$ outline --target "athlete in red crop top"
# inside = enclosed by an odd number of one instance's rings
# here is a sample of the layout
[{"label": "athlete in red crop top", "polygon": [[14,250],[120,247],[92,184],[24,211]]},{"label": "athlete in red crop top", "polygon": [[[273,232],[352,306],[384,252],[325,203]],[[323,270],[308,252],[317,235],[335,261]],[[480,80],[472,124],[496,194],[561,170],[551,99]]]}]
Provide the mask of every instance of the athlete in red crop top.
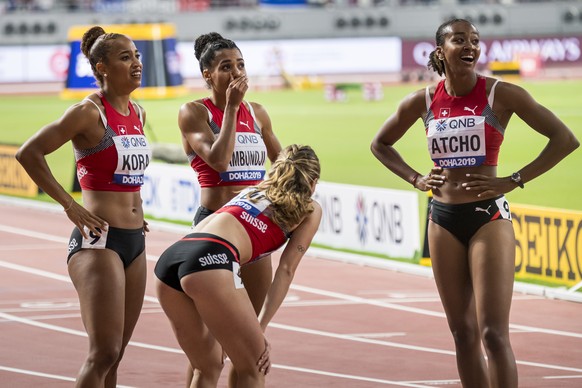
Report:
[{"label": "athlete in red crop top", "polygon": [[[436,33],[436,49],[429,55],[429,67],[446,78],[433,87],[416,91],[403,100],[395,113],[386,120],[372,142],[372,153],[391,171],[422,191],[432,190],[433,200],[429,203],[428,244],[435,279],[451,331],[454,335],[459,376],[464,387],[495,387],[514,388],[518,386],[517,368],[509,337],[509,316],[514,279],[516,243],[509,204],[504,195],[547,171],[580,145],[570,130],[553,114],[538,103],[521,87],[477,74],[476,69],[481,52],[479,32],[468,20],[454,19],[441,24]],[[537,132],[548,138],[548,143],[535,159],[510,176],[497,176],[498,154],[507,124],[514,113]],[[417,173],[396,150],[395,144],[420,117],[425,122],[429,153],[435,164],[427,175]],[[481,351],[486,350],[487,362]]]},{"label": "athlete in red crop top", "polygon": [[[187,155],[193,168],[197,174],[199,183],[202,188],[224,186],[248,186],[257,184],[264,179],[267,150],[259,127],[255,122],[252,106],[244,103],[240,104],[235,122],[236,127],[234,141],[234,150],[226,171],[219,172],[210,167],[207,162],[193,151]],[[201,101],[208,108],[209,125],[213,132],[218,135],[223,123],[224,112],[213,104],[210,98],[206,98]]]},{"label": "athlete in red crop top", "polygon": [[[63,206],[68,217],[75,226],[69,241],[67,259],[69,275],[78,293],[82,320],[88,336],[89,351],[77,379],[76,386],[115,386],[118,366],[140,313],[146,284],[145,235],[146,229],[139,186],[143,183],[143,173],[151,156],[148,144],[143,133],[144,114],[138,105],[130,101],[130,94],[141,85],[142,67],[139,53],[133,41],[123,34],[107,33],[97,25],[87,30],[81,41],[81,49],[87,58],[100,89],[82,101],[70,107],[58,120],[45,126],[22,146],[16,157],[40,188]],[[82,191],[82,205],[77,203],[73,198],[54,178],[45,157],[70,141],[73,145],[77,162],[77,170]]]},{"label": "athlete in red crop top", "polygon": [[[270,365],[268,346],[263,332],[285,298],[297,267],[318,228],[321,217],[321,207],[311,198],[320,173],[319,160],[310,147],[293,145],[284,149],[269,171],[269,177],[257,186],[246,190],[219,210],[199,223],[189,235],[170,246],[160,257],[155,267],[157,296],[174,329],[179,344],[188,344],[183,349],[190,361],[200,369],[197,384],[216,387],[223,365],[223,349],[233,363],[240,386],[262,387]],[[279,246],[287,240],[258,321],[246,292],[242,289],[238,270]],[[284,229],[291,232],[288,242]],[[256,265],[263,260],[259,260],[250,266]]]},{"label": "athlete in red crop top", "polygon": [[252,249],[251,258],[251,262],[259,259],[271,253],[283,245],[288,238],[288,234],[268,216],[272,209],[268,209],[271,203],[264,194],[252,188],[243,191],[220,209],[215,212],[215,214],[226,213],[233,215],[244,227],[251,241]]},{"label": "athlete in red crop top", "polygon": [[487,94],[486,85],[487,81],[485,77],[479,76],[474,87],[467,95],[459,96],[451,96],[446,91],[444,79],[437,84],[432,101],[430,97],[430,88],[426,87],[427,112],[425,123],[429,154],[437,166],[445,168],[457,168],[483,165],[488,166],[497,166],[499,151],[502,142],[505,129],[499,123],[491,108],[494,102],[494,90],[498,80],[491,87],[491,91]]},{"label": "athlete in red crop top", "polygon": [[132,103],[128,103],[127,109],[129,114],[123,115],[116,111],[105,98],[102,93],[98,93],[104,111],[92,100],[88,98],[84,100],[93,103],[98,110],[105,129],[105,134],[97,146],[86,149],[80,149],[74,148],[77,165],[77,174],[81,188],[85,190],[110,191],[139,191],[144,182],[144,172],[151,159],[152,152],[143,131],[143,124]]},{"label": "athlete in red crop top", "polygon": [[[230,200],[247,186],[259,183],[264,177],[264,164],[267,158],[272,162],[276,159],[281,147],[272,129],[270,118],[265,108],[258,103],[243,101],[249,85],[244,60],[236,43],[216,33],[200,35],[195,42],[195,55],[199,62],[202,75],[212,93],[209,97],[186,103],[181,107],[179,115],[179,125],[182,135],[183,148],[196,172],[201,189],[200,204],[193,221],[194,226]],[[258,315],[262,305],[272,278],[271,260],[261,260],[253,265],[245,267],[240,271],[250,298]],[[192,370],[187,371],[191,381]],[[231,386],[235,384],[231,377]]]}]

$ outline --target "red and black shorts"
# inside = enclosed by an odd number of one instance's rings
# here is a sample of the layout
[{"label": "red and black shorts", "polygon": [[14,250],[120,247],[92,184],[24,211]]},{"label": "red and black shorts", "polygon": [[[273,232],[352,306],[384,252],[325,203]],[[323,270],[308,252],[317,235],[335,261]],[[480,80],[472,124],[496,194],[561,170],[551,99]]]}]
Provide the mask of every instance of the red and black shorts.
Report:
[{"label": "red and black shorts", "polygon": [[220,237],[206,233],[193,233],[187,235],[183,238],[172,245],[163,252],[156,264],[154,271],[157,278],[167,285],[179,291],[183,291],[180,281],[184,276],[196,272],[208,270],[223,269],[231,271],[235,277],[239,277],[239,253],[236,247],[226,240]]},{"label": "red and black shorts", "polygon": [[481,201],[459,204],[448,204],[439,202],[433,199],[430,204],[429,213],[429,220],[444,228],[452,234],[462,243],[467,247],[470,240],[483,225],[495,220],[507,220],[511,221],[511,214],[508,202],[502,194],[501,196]]}]

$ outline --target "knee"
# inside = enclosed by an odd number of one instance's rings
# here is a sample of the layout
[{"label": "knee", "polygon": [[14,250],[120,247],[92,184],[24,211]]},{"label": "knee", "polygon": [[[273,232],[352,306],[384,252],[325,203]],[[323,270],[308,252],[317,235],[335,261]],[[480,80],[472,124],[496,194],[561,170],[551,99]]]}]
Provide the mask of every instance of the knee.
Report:
[{"label": "knee", "polygon": [[484,346],[488,353],[494,353],[502,351],[507,348],[509,344],[509,340],[508,335],[506,330],[500,330],[497,328],[490,326],[485,326],[482,331],[482,341]]},{"label": "knee", "polygon": [[89,362],[99,369],[105,370],[109,370],[120,364],[119,363],[123,354],[123,350],[121,344],[117,345],[111,344],[96,346],[90,351],[88,359]]},{"label": "knee", "polygon": [[472,348],[476,346],[480,346],[480,340],[479,333],[476,327],[473,327],[469,325],[464,325],[450,329],[456,346],[456,347],[462,349],[468,349]]},{"label": "knee", "polygon": [[195,381],[200,381],[213,382],[218,383],[218,381],[222,372],[224,364],[219,362],[212,362],[208,363],[204,363],[203,365],[198,365],[194,368],[193,375]]}]

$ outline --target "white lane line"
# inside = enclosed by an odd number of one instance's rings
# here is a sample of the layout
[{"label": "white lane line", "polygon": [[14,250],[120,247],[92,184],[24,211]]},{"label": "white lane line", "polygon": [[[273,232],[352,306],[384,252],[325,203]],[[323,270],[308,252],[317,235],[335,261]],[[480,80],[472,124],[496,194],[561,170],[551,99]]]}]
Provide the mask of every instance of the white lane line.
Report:
[{"label": "white lane line", "polygon": [[[338,374],[331,372],[309,369],[295,367],[277,364],[273,364],[272,367],[276,368],[294,370],[315,374],[339,377],[353,380],[366,381],[372,381],[380,383],[406,387],[429,388],[423,385],[404,383],[389,380],[375,379],[363,376],[348,375]],[[82,337],[87,337],[86,332],[62,327],[15,316],[10,314],[0,313],[0,318],[44,329]],[[128,345],[135,347],[184,355],[183,350],[174,348],[143,343],[142,342],[130,341]]]},{"label": "white lane line", "polygon": [[564,376],[545,376],[542,378],[547,379],[582,379],[582,375],[568,375]]},{"label": "white lane line", "polygon": [[[87,337],[86,332],[78,330],[63,327],[46,323],[40,322],[26,318],[19,317],[14,315],[0,312],[0,318],[19,323],[40,328],[82,337]],[[179,354],[183,354],[182,350],[168,347],[149,344],[134,341],[130,341],[129,345],[136,347],[152,350],[155,350]]]},{"label": "white lane line", "polygon": [[401,386],[404,387],[429,388],[431,388],[425,385],[421,385],[414,382],[410,382],[396,381],[386,380],[371,378],[363,378],[359,376],[350,375],[337,373],[327,372],[304,368],[287,366],[277,366],[281,369],[293,371],[302,372],[333,377],[337,377],[354,380],[372,382],[381,384]]},{"label": "white lane line", "polygon": [[[423,309],[397,305],[396,304],[379,302],[341,293],[292,284],[290,289],[351,301],[357,301],[363,304],[367,304],[420,314],[444,318],[444,313]],[[20,270],[42,276],[46,276],[58,280],[70,282],[68,277],[27,267],[0,261],[0,266]],[[579,338],[582,338],[582,333],[575,333],[556,330],[538,328],[522,325],[516,325],[510,324],[510,328],[515,328],[521,330],[527,330],[541,333]],[[14,228],[0,224],[0,230],[7,228],[13,230],[13,233],[23,234],[32,237],[54,241],[63,241],[68,242],[68,240],[60,237],[18,228]],[[517,361],[518,364],[534,366],[544,368],[582,372],[582,369],[565,367],[555,365],[522,361]],[[299,331],[306,330],[305,333],[326,333],[321,335],[344,339],[363,340],[357,337],[329,334],[324,332],[314,331],[283,325],[288,330],[297,329],[293,331]],[[409,349],[423,350],[429,352],[445,354],[455,354],[452,352],[436,349],[417,347],[410,347]],[[157,302],[157,298],[145,295],[144,300],[152,302]],[[153,255],[148,255],[148,260],[156,261],[158,257]],[[405,345],[393,343],[397,347],[404,347],[408,345]],[[391,346],[387,342],[385,346]]]},{"label": "white lane line", "polygon": [[[39,372],[28,370],[18,368],[14,368],[0,365],[0,370],[15,373],[33,376],[53,379],[58,380],[74,382],[77,380],[72,377],[58,375]],[[132,388],[131,386],[117,385],[118,388]]]},{"label": "white lane line", "polygon": [[[377,300],[371,300],[347,294],[332,291],[322,290],[315,288],[291,284],[290,288],[294,290],[335,298],[356,303],[365,304],[382,307],[419,314],[443,318],[446,318],[445,314],[426,309],[409,307],[386,302],[382,302]],[[542,333],[546,334],[578,338],[582,338],[582,333],[571,332],[549,329],[540,328],[524,325],[514,324],[510,324],[510,329],[521,331]]]},{"label": "white lane line", "polygon": [[7,225],[0,224],[0,231],[15,234],[36,238],[44,240],[62,243],[68,243],[68,238],[64,238],[60,236],[57,236],[39,232],[32,231],[32,230],[14,227]]}]

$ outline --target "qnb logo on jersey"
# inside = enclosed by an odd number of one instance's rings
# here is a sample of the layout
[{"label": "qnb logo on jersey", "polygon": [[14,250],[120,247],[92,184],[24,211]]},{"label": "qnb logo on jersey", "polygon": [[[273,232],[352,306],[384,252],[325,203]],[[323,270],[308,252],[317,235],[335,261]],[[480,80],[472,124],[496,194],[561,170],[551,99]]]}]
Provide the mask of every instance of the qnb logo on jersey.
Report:
[{"label": "qnb logo on jersey", "polygon": [[447,126],[447,121],[443,119],[444,120],[441,120],[437,121],[435,127],[437,132],[442,132],[446,130]]},{"label": "qnb logo on jersey", "polygon": [[147,141],[142,137],[122,137],[120,141],[121,141],[122,146],[125,148],[143,148],[147,147]]},{"label": "qnb logo on jersey", "polygon": [[473,128],[476,126],[476,122],[475,118],[471,117],[462,117],[458,118],[455,118],[449,119],[448,124],[449,128],[454,129],[468,129]]},{"label": "qnb logo on jersey", "polygon": [[265,233],[268,227],[266,223],[262,221],[258,218],[254,217],[250,214],[244,211],[240,214],[240,218],[247,222],[254,227],[260,231],[260,232]]},{"label": "qnb logo on jersey", "polygon": [[201,266],[204,267],[212,265],[222,265],[226,264],[230,261],[229,260],[227,255],[223,253],[215,254],[208,253],[207,255],[198,258],[198,260]]},{"label": "qnb logo on jersey", "polygon": [[242,144],[250,144],[254,145],[260,143],[260,140],[258,135],[254,133],[237,133],[236,138],[237,143]]}]

